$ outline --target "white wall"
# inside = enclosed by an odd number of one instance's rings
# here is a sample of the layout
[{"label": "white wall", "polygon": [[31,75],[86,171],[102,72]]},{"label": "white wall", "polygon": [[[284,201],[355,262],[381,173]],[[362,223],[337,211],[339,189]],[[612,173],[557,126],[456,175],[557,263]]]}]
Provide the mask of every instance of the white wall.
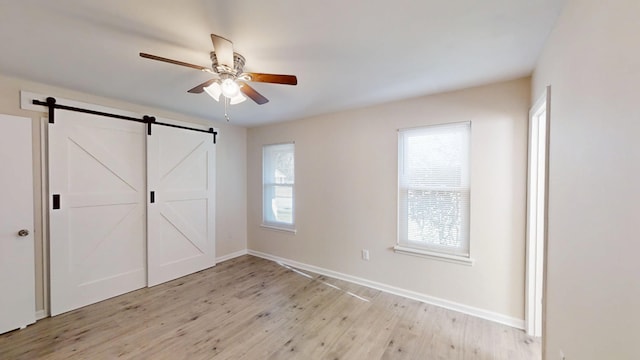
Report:
[{"label": "white wall", "polygon": [[545,349],[546,359],[558,359],[561,350],[569,360],[610,359],[640,359],[640,350],[638,346],[640,317],[640,244],[638,231],[640,195],[640,149],[638,137],[640,133],[640,49],[638,38],[640,31],[640,0],[570,0],[549,39],[534,73],[532,97],[537,97],[546,85],[551,84],[549,239],[548,244]]},{"label": "white wall", "polygon": [[[526,181],[527,122],[530,99],[530,78],[509,82],[413,99],[291,122],[252,128],[248,129],[248,241],[249,249],[381,283],[489,311],[515,319],[524,319],[524,265]],[[397,161],[397,129],[424,125],[472,120],[471,219],[471,252],[477,263],[472,267],[395,253],[391,249],[396,240]],[[296,203],[297,235],[261,228],[261,145],[295,140],[296,148]],[[361,249],[370,250],[371,261],[360,260]]]},{"label": "white wall", "polygon": [[36,282],[37,310],[44,309],[43,257],[42,252],[43,239],[41,209],[42,205],[41,201],[40,140],[40,118],[47,115],[39,112],[21,110],[19,92],[24,90],[96,104],[172,119],[208,125],[218,128],[216,171],[216,256],[221,257],[246,249],[246,129],[230,125],[225,122],[213,122],[203,119],[194,118],[175,113],[96,96],[0,75],[0,113],[33,118],[34,170],[35,226],[36,256]]}]

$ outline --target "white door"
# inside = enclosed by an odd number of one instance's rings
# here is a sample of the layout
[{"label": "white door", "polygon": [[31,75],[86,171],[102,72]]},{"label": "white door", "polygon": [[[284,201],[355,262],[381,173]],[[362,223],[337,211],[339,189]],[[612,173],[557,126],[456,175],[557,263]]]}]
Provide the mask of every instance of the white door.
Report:
[{"label": "white door", "polygon": [[148,287],[211,267],[215,265],[215,147],[212,134],[159,126],[153,126],[152,134],[147,140],[148,187],[149,191],[148,220]]},{"label": "white door", "polygon": [[[146,268],[145,237],[146,223],[145,138],[146,128],[144,124],[68,111],[56,110],[55,123],[49,125],[50,258],[51,314],[55,315],[146,286]],[[59,202],[53,199],[59,194]]]},{"label": "white door", "polygon": [[35,322],[35,285],[33,220],[32,135],[31,119],[0,114],[0,200],[0,259],[0,327],[0,334]]}]

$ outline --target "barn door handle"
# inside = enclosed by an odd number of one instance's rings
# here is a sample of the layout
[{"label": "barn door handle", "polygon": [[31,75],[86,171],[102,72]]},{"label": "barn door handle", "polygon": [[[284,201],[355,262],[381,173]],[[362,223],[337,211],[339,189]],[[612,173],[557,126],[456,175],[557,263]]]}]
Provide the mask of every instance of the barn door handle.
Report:
[{"label": "barn door handle", "polygon": [[52,206],[54,210],[59,209],[60,209],[60,195],[58,194],[53,194],[53,202]]},{"label": "barn door handle", "polygon": [[155,203],[155,193],[154,191],[150,191],[150,203]]}]

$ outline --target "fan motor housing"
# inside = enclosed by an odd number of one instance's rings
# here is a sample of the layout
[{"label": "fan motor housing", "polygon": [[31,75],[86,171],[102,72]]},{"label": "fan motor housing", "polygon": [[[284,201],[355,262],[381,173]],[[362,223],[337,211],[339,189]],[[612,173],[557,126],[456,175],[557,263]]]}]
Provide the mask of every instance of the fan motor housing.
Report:
[{"label": "fan motor housing", "polygon": [[234,77],[242,73],[245,63],[245,58],[241,55],[235,52],[233,53],[234,69],[230,69],[226,66],[219,64],[215,51],[211,51],[210,54],[210,58],[212,62],[212,67],[215,72],[219,74],[230,74],[234,76]]}]

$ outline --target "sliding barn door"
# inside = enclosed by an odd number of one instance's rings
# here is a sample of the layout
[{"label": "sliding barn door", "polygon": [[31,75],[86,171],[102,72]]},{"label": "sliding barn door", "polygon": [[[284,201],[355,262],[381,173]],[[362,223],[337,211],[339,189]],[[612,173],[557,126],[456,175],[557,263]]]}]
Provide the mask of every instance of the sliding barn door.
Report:
[{"label": "sliding barn door", "polygon": [[148,185],[149,189],[148,222],[148,287],[214,266],[215,261],[215,147],[211,134],[154,125],[152,134],[147,140]]},{"label": "sliding barn door", "polygon": [[55,315],[146,286],[145,242],[146,218],[145,138],[146,128],[144,124],[67,111],[56,111],[55,123],[49,125],[50,248],[51,300],[51,314]]}]

